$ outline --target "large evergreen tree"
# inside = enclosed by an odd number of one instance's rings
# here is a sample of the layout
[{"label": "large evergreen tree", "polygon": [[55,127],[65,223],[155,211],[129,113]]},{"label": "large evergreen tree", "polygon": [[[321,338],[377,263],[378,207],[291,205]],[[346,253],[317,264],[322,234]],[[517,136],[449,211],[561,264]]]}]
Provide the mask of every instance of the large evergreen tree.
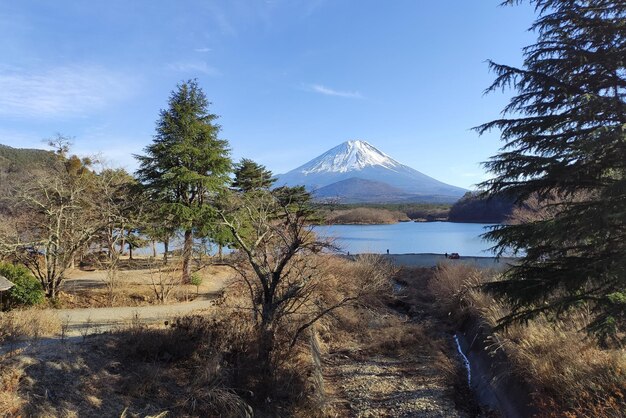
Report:
[{"label": "large evergreen tree", "polygon": [[500,252],[512,249],[521,252],[523,257],[520,264],[510,269],[503,279],[488,286],[492,291],[509,299],[515,309],[504,321],[527,319],[541,312],[560,312],[582,303],[593,308],[597,316],[590,328],[612,335],[626,326],[626,2],[622,0],[531,0],[539,16],[531,28],[538,34],[538,41],[524,50],[523,68],[489,63],[497,78],[488,91],[513,86],[517,92],[505,109],[503,118],[477,127],[480,133],[496,128],[507,145],[485,165],[496,176],[484,184],[492,194],[506,192],[522,202],[530,198],[544,202],[544,215],[520,224],[499,227],[487,234]]},{"label": "large evergreen tree", "polygon": [[178,85],[176,90],[171,93],[168,109],[161,111],[153,142],[145,149],[146,155],[136,157],[140,163],[140,168],[137,172],[138,177],[147,189],[153,199],[161,203],[166,211],[174,216],[176,226],[184,231],[183,264],[183,281],[189,281],[191,272],[191,260],[193,244],[193,231],[202,227],[211,220],[212,208],[211,201],[218,192],[227,186],[231,169],[231,163],[227,141],[219,139],[220,126],[215,123],[217,116],[209,112],[209,103],[204,93],[195,80],[189,80]]}]

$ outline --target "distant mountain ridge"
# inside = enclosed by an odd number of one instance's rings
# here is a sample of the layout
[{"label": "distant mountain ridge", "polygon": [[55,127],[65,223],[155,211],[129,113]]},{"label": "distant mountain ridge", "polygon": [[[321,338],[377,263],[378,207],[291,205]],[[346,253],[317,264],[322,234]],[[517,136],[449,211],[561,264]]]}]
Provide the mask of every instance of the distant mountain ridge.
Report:
[{"label": "distant mountain ridge", "polygon": [[373,194],[382,199],[381,202],[392,200],[394,201],[403,198],[410,198],[411,194],[407,193],[400,189],[392,186],[386,183],[354,177],[348,179],[339,181],[323,187],[314,191],[316,197],[320,199],[331,199],[337,196],[341,196],[343,201],[346,203],[368,202]]},{"label": "distant mountain ridge", "polygon": [[452,202],[458,200],[467,190],[441,182],[395,160],[365,141],[351,140],[338,145],[303,165],[286,173],[277,176],[276,186],[286,186],[304,185],[319,198],[335,197],[347,203],[364,202],[388,202],[431,201]]}]

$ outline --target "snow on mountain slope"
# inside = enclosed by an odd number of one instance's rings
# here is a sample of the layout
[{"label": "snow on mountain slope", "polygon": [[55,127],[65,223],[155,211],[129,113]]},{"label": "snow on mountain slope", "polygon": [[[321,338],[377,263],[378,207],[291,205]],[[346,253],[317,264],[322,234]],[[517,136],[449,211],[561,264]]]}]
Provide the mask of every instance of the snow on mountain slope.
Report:
[{"label": "snow on mountain slope", "polygon": [[416,195],[437,195],[457,198],[462,196],[467,190],[458,187],[446,184],[398,162],[386,154],[380,151],[365,141],[354,140],[345,142],[333,148],[303,165],[287,173],[277,176],[276,186],[286,185],[290,186],[304,185],[310,190],[316,190],[334,183],[352,178],[357,178],[386,183],[392,187],[400,189],[405,193]]},{"label": "snow on mountain slope", "polygon": [[356,140],[352,140],[343,143],[333,148],[302,166],[295,170],[307,175],[312,173],[327,172],[334,172],[343,173],[362,169],[369,166],[379,166],[391,169],[391,170],[402,165],[390,157],[364,141]]}]

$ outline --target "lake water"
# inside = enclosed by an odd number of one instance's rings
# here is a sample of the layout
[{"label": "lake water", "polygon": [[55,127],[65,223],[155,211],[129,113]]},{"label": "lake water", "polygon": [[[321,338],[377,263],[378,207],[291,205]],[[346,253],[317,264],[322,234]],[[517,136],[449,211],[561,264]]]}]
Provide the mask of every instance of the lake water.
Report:
[{"label": "lake water", "polygon": [[[344,252],[357,253],[385,253],[388,248],[391,254],[423,253],[437,253],[442,254],[455,252],[463,256],[492,256],[488,249],[492,244],[481,239],[480,235],[487,231],[489,225],[472,223],[430,222],[402,222],[402,223],[378,225],[342,225],[318,226],[314,228],[320,236],[334,238],[336,243]],[[170,246],[171,251],[182,247],[182,239],[174,239]],[[135,250],[136,254],[148,255],[152,253],[151,247]],[[209,253],[215,254],[217,250],[216,246],[209,245],[207,249]],[[157,243],[157,254],[163,254],[163,244]],[[224,253],[228,253],[229,249],[224,249]]]},{"label": "lake water", "polygon": [[493,244],[480,238],[480,235],[488,231],[486,224],[441,222],[402,222],[402,223],[379,225],[342,225],[320,226],[315,228],[321,236],[334,238],[337,245],[344,251],[352,253],[385,253],[387,249],[393,254],[416,253],[450,253],[455,252],[465,256],[493,256],[488,250]]}]

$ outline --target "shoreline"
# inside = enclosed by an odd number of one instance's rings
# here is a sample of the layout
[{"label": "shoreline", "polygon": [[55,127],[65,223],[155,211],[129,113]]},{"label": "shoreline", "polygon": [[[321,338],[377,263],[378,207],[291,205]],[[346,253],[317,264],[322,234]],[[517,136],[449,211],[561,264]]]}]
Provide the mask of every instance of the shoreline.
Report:
[{"label": "shoreline", "polygon": [[[475,265],[484,268],[493,268],[498,270],[502,270],[515,263],[520,259],[516,257],[507,257],[481,256],[465,256],[461,255],[459,259],[454,259],[446,258],[444,254],[432,253],[406,253],[402,254],[378,254],[390,260],[394,264],[399,266],[416,267],[433,267],[442,262],[465,264]],[[367,253],[345,255],[352,260],[358,255]]]}]

